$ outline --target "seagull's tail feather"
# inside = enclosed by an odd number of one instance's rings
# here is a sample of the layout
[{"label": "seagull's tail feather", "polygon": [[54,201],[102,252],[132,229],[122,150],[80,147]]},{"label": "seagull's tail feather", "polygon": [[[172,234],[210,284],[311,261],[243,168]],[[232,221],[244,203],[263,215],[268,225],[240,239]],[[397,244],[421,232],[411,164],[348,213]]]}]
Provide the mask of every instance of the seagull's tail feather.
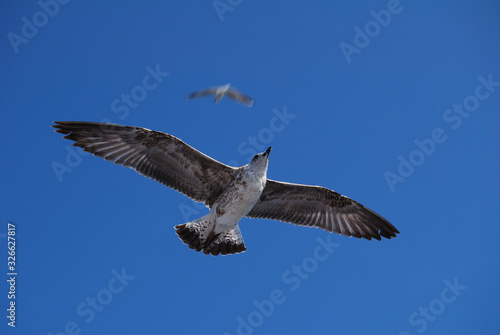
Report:
[{"label": "seagull's tail feather", "polygon": [[198,252],[202,250],[206,240],[208,233],[207,231],[210,225],[210,222],[207,215],[190,222],[175,226],[176,232],[181,240],[191,248]]},{"label": "seagull's tail feather", "polygon": [[238,224],[232,229],[224,232],[215,237],[214,242],[213,242],[202,250],[205,254],[209,254],[216,255],[221,254],[223,255],[240,253],[246,251],[246,247],[243,240]]},{"label": "seagull's tail feather", "polygon": [[206,216],[205,216],[190,222],[175,226],[176,232],[181,240],[191,248],[199,252],[203,250],[203,254],[211,254],[215,256],[220,254],[225,255],[229,254],[240,253],[246,250],[238,225],[231,230],[218,234],[214,234],[214,225],[211,225],[207,214]]}]

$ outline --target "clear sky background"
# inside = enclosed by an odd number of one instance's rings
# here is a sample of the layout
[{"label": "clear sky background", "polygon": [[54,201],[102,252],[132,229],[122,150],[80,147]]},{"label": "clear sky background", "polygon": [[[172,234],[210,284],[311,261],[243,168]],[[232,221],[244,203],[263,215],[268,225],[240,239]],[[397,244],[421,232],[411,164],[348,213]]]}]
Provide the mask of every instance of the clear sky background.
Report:
[{"label": "clear sky background", "polygon": [[[0,109],[3,127],[0,137],[2,145],[0,256],[3,282],[0,286],[0,334],[497,334],[500,307],[499,178],[500,156],[500,4],[496,1],[375,1],[335,2],[205,1],[201,2],[73,1],[63,4],[45,0],[1,3]],[[221,162],[243,166],[254,153],[273,145],[268,173],[270,179],[325,186],[356,200],[387,218],[402,232],[395,240],[367,241],[268,220],[242,219],[240,226],[248,249],[244,254],[213,257],[192,251],[177,238],[173,226],[207,214],[208,210],[176,192],[127,169],[85,154],[49,127],[54,120],[103,121],[149,128],[172,134]],[[197,89],[230,82],[257,101],[252,109],[225,99],[215,106],[209,98],[185,102],[185,95]],[[16,329],[7,325],[7,222],[16,224]]]}]

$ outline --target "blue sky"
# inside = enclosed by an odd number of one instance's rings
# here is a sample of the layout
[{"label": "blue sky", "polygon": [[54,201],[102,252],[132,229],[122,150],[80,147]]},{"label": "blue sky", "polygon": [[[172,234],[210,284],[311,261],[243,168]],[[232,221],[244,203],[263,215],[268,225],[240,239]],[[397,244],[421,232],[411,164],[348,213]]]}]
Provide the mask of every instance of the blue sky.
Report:
[{"label": "blue sky", "polygon": [[[4,128],[0,135],[3,146],[0,241],[3,278],[7,278],[7,222],[16,223],[16,330],[7,325],[8,283],[1,285],[1,334],[490,334],[498,332],[497,316],[500,309],[499,179],[500,101],[500,6],[497,1],[423,1],[289,2],[249,1],[159,2],[118,1],[96,2],[42,0],[2,3],[0,106]],[[245,165],[253,153],[272,145],[268,178],[324,186],[351,197],[382,215],[402,232],[394,240],[367,241],[267,220],[243,219],[240,225],[248,250],[239,255],[213,257],[192,251],[177,238],[173,226],[205,215],[208,210],[178,193],[129,170],[83,153],[50,129],[53,120],[103,121],[144,127],[170,133],[221,162]],[[257,100],[253,109],[225,100],[215,106],[210,99],[184,101],[185,94],[201,88],[230,83]]]}]

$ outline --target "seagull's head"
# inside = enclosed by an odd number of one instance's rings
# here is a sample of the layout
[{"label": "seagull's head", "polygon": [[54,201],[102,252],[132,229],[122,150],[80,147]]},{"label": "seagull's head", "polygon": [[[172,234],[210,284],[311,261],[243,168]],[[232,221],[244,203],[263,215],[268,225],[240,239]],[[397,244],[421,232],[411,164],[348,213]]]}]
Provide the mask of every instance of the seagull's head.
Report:
[{"label": "seagull's head", "polygon": [[269,147],[266,151],[255,155],[249,164],[249,167],[255,170],[260,170],[267,171],[268,164],[269,158],[269,154],[272,148],[273,147]]}]

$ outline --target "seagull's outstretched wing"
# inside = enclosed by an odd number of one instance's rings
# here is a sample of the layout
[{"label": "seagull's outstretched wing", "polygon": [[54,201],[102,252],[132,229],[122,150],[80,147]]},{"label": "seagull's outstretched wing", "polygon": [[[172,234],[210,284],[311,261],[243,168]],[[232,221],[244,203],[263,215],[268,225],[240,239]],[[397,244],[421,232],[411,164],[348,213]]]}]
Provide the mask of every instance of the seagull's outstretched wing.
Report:
[{"label": "seagull's outstretched wing", "polygon": [[188,100],[203,97],[210,95],[215,95],[217,91],[217,87],[211,87],[209,88],[191,93],[186,96],[186,100]]},{"label": "seagull's outstretched wing", "polygon": [[248,213],[246,217],[271,219],[291,223],[296,225],[316,227],[343,235],[361,238],[381,240],[381,236],[390,239],[400,232],[390,223],[382,217],[359,203],[338,193],[323,187],[294,184],[268,180],[259,200],[252,210]]},{"label": "seagull's outstretched wing", "polygon": [[248,106],[251,107],[254,105],[255,101],[251,98],[243,94],[237,90],[231,87],[227,90],[226,94],[228,97],[238,102]]},{"label": "seagull's outstretched wing", "polygon": [[56,132],[64,134],[64,138],[75,141],[74,146],[82,147],[86,151],[105,159],[132,169],[145,176],[153,179],[180,192],[196,201],[203,202],[210,206],[221,191],[235,175],[236,168],[225,165],[198,151],[177,138],[168,134],[143,128],[103,123],[87,122],[55,122]]}]

